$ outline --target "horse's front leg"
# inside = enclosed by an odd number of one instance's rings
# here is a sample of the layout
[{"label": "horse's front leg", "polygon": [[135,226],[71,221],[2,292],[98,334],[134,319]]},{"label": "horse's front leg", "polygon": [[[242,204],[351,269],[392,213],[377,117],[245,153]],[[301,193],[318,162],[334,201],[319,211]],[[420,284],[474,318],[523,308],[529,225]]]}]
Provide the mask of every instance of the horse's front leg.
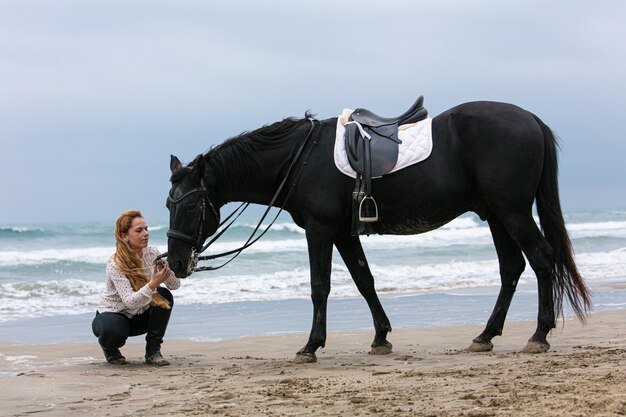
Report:
[{"label": "horse's front leg", "polygon": [[364,253],[358,236],[343,235],[336,240],[335,244],[355,283],[359,291],[366,301],[370,309],[372,316],[375,329],[375,337],[371,347],[371,354],[389,354],[392,350],[392,344],[386,340],[387,335],[392,329],[388,318],[381,304],[375,289],[374,280]]},{"label": "horse's front leg", "polygon": [[316,362],[316,357],[315,353],[318,348],[325,346],[326,336],[326,323],[327,301],[330,291],[330,282],[333,240],[331,236],[318,231],[311,228],[307,228],[306,235],[308,246],[311,280],[311,296],[313,304],[313,321],[309,339],[307,343],[296,355],[295,362],[299,363]]}]

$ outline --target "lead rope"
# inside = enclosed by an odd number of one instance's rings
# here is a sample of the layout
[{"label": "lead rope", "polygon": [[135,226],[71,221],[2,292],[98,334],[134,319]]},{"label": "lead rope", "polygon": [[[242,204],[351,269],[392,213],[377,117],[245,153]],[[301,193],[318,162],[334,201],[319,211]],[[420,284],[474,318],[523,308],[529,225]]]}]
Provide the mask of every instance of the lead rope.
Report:
[{"label": "lead rope", "polygon": [[[289,167],[285,176],[254,230],[246,242],[239,248],[213,255],[197,256],[195,261],[206,260],[210,260],[234,254],[229,260],[218,266],[203,266],[194,268],[194,272],[217,270],[227,265],[233,260],[245,249],[249,247],[257,241],[271,228],[284,209],[292,193],[299,181],[305,166],[307,165],[312,152],[318,144],[321,131],[321,126],[314,140],[313,145],[309,150],[301,167],[278,212],[274,218],[261,234],[255,238],[254,237],[261,227],[263,221],[267,216],[283,189],[288,179],[291,172],[311,137],[315,127],[315,119],[309,118],[312,127]],[[200,253],[208,248],[219,236],[215,236],[207,245],[205,245]],[[225,229],[218,234],[221,236]]]}]

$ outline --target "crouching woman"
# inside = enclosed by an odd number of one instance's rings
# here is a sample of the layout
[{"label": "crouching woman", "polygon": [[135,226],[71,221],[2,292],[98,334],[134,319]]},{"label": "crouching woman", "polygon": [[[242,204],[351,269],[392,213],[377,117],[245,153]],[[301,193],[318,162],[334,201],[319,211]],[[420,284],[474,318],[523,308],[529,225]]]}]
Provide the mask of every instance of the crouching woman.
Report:
[{"label": "crouching woman", "polygon": [[[172,295],[168,288],[172,290],[179,288],[180,283],[165,261],[155,261],[160,252],[154,247],[148,247],[148,227],[141,213],[135,210],[128,210],[120,215],[116,222],[115,232],[116,244],[116,251],[110,258],[106,267],[106,287],[101,296],[100,304],[92,323],[92,329],[99,342],[108,363],[119,365],[128,363],[119,350],[130,336],[146,334],[145,364],[160,366],[170,364],[163,357],[160,350],[174,303]],[[164,283],[167,288],[159,286]]]}]

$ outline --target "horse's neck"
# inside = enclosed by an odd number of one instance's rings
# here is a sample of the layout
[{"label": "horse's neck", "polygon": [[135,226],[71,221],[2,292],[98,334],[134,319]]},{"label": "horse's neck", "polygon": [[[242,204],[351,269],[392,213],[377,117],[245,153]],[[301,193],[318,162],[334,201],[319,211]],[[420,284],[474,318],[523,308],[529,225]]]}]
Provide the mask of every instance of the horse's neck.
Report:
[{"label": "horse's neck", "polygon": [[213,170],[216,186],[219,190],[221,204],[235,201],[240,202],[247,202],[264,205],[268,204],[276,192],[280,183],[286,174],[294,153],[293,148],[298,148],[300,140],[293,140],[291,145],[278,147],[266,146],[260,146],[252,153],[247,152],[240,155],[233,154],[229,160],[221,160],[220,166],[213,166]]}]

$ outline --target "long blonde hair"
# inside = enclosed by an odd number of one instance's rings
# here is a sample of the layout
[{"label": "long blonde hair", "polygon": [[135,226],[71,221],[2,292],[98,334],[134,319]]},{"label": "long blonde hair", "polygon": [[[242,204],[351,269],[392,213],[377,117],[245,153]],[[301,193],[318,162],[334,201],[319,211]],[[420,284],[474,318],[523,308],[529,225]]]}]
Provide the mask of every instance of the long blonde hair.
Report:
[{"label": "long blonde hair", "polygon": [[[124,274],[128,279],[134,291],[137,291],[148,283],[149,279],[146,275],[142,260],[130,246],[124,238],[123,235],[129,232],[134,218],[144,218],[139,210],[127,210],[119,216],[116,222],[115,232],[116,244],[116,252],[114,255],[115,264]],[[170,309],[171,307],[167,299],[155,292],[149,305],[166,309]]]}]

